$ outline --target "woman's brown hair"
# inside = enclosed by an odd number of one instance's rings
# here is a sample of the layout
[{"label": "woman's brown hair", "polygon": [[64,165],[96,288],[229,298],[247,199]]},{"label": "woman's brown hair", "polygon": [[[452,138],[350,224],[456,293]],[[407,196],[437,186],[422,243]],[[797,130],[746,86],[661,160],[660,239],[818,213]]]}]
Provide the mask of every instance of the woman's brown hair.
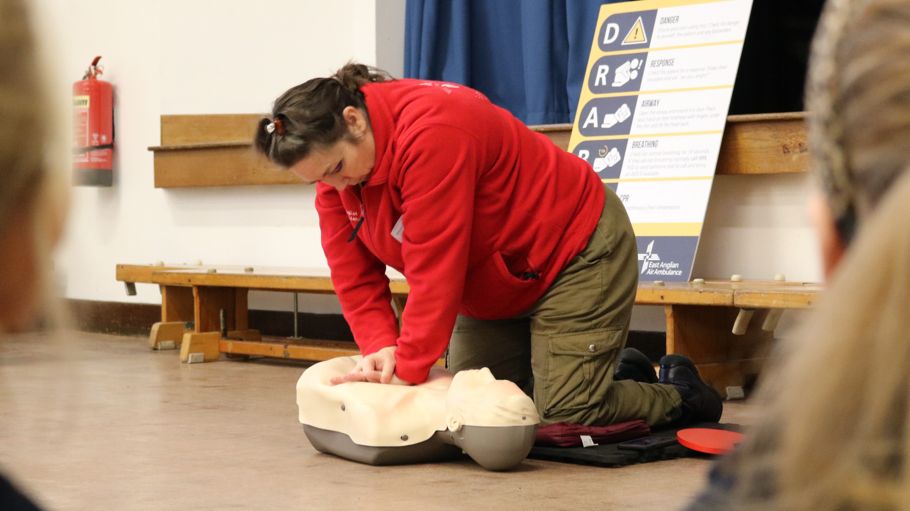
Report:
[{"label": "woman's brown hair", "polygon": [[348,135],[347,127],[342,116],[343,110],[350,105],[366,112],[364,96],[360,89],[365,84],[390,80],[390,76],[383,71],[356,63],[349,63],[329,77],[312,79],[290,89],[275,100],[271,116],[260,119],[255,135],[255,145],[258,151],[264,154],[273,162],[285,168],[292,166],[305,157],[315,148],[330,146]]}]

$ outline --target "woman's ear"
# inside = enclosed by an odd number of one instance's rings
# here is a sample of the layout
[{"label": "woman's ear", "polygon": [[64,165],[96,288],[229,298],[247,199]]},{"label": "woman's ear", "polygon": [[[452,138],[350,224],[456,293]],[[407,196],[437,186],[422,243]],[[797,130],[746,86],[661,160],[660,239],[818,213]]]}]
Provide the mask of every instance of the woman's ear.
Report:
[{"label": "woman's ear", "polygon": [[364,136],[369,129],[366,117],[363,111],[353,106],[346,106],[342,112],[342,116],[348,129],[348,131],[358,139]]},{"label": "woman's ear", "polygon": [[820,192],[815,191],[810,197],[808,207],[810,218],[815,228],[819,240],[822,263],[825,279],[829,281],[831,276],[839,264],[846,250],[846,246],[836,227],[834,217],[828,204]]}]

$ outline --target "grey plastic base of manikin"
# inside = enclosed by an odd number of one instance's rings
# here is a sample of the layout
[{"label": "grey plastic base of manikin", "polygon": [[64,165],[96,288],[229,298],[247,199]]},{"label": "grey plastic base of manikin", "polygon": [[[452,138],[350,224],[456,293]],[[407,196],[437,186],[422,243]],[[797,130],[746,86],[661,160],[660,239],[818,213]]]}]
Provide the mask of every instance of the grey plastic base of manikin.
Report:
[{"label": "grey plastic base of manikin", "polygon": [[485,469],[494,471],[507,470],[515,467],[525,459],[533,446],[535,436],[536,426],[486,427],[482,426],[463,426],[458,432],[440,431],[425,441],[413,445],[393,447],[382,447],[364,446],[354,443],[348,435],[303,424],[303,429],[314,448],[320,452],[371,465],[394,465],[446,461],[456,459],[464,452]]}]

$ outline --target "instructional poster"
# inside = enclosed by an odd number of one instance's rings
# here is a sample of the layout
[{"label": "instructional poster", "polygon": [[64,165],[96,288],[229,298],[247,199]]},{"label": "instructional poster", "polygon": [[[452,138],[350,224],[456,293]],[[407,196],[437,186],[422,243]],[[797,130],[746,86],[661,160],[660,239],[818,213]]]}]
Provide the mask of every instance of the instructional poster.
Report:
[{"label": "instructional poster", "polygon": [[603,5],[600,12],[570,143],[571,152],[589,162],[601,178],[617,193],[627,209],[637,237],[640,281],[689,281],[707,206],[751,8],[752,0],[644,0]]}]

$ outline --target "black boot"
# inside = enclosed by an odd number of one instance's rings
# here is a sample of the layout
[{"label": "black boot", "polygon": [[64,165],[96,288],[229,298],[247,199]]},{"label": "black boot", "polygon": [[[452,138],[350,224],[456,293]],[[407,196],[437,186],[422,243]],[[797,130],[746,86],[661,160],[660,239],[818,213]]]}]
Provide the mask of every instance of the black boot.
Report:
[{"label": "black boot", "polygon": [[617,366],[614,375],[614,380],[632,380],[643,383],[657,383],[657,377],[650,361],[643,353],[634,348],[626,347],[621,352]]},{"label": "black boot", "polygon": [[692,360],[682,355],[666,355],[660,359],[660,367],[659,382],[673,385],[678,391],[682,398],[682,415],[678,422],[684,424],[698,422],[719,422],[723,408],[723,403],[719,394],[701,379]]}]

